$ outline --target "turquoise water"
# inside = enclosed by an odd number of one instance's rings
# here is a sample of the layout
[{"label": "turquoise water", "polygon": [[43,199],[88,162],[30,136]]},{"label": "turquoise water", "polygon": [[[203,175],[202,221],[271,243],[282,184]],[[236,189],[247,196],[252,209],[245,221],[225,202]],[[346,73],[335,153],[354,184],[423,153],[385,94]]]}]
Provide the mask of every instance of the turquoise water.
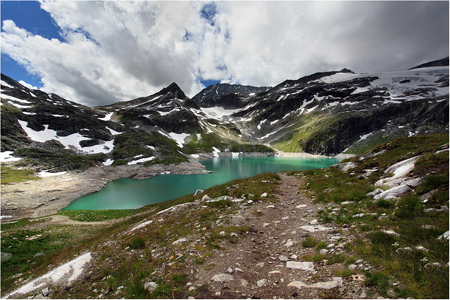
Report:
[{"label": "turquoise water", "polygon": [[333,158],[287,158],[265,157],[246,157],[242,158],[217,158],[199,161],[205,165],[207,170],[213,171],[214,173],[198,175],[171,175],[173,174],[161,175],[143,180],[134,180],[127,178],[114,181],[107,183],[106,187],[98,192],[84,196],[76,200],[63,210],[73,210],[77,209],[90,210],[115,209],[132,209],[151,204],[177,198],[194,192],[198,189],[204,189],[236,179],[251,177],[266,172],[276,173],[281,171],[304,170],[327,167],[340,161],[339,159]]}]

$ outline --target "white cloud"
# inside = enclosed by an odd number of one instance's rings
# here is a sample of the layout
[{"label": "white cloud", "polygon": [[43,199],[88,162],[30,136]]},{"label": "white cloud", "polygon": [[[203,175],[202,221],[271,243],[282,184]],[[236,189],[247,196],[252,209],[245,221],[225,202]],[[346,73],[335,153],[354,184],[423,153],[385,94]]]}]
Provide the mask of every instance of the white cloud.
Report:
[{"label": "white cloud", "polygon": [[[41,77],[45,90],[56,93],[68,99],[90,105],[101,105],[152,94],[175,81],[190,97],[202,89],[201,78],[260,86],[275,85],[286,79],[294,79],[319,71],[336,70],[346,67],[358,72],[385,71],[408,68],[423,62],[448,56],[448,2],[234,2],[220,1],[214,4],[203,2],[187,2],[65,1],[61,2],[41,2],[42,8],[49,12],[62,31],[65,42],[50,40],[27,32],[8,20],[3,22],[2,51],[26,67],[28,71]],[[208,13],[201,12],[206,5]]]}]

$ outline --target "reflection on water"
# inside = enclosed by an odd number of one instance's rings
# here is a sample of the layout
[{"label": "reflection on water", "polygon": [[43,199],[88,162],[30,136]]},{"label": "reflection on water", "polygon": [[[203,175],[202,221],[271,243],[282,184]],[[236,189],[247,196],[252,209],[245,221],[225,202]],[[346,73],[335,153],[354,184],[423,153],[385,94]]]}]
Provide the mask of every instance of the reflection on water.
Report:
[{"label": "reflection on water", "polygon": [[261,157],[235,157],[231,158],[217,158],[200,161],[213,173],[198,175],[171,175],[173,174],[162,175],[143,180],[134,180],[127,178],[114,181],[108,183],[105,188],[98,192],[81,197],[70,204],[65,210],[83,209],[88,210],[115,209],[131,209],[180,197],[196,191],[196,189],[204,189],[236,179],[249,177],[266,172],[274,172],[323,168],[339,162],[339,159],[333,158],[293,158]]}]

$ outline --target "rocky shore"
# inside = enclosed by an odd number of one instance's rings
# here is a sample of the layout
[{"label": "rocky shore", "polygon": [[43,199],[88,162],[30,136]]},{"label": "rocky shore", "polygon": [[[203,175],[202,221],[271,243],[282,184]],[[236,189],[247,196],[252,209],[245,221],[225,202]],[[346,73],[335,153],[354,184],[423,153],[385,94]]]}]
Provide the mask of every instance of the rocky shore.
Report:
[{"label": "rocky shore", "polygon": [[143,179],[150,178],[162,174],[177,174],[181,175],[198,174],[204,174],[208,173],[204,165],[193,159],[188,162],[181,163],[176,165],[154,165],[147,167],[140,165],[126,165],[114,167],[110,166],[94,167],[82,172],[78,172],[74,171],[54,176],[44,177],[38,180],[2,185],[1,196],[2,216],[8,216],[1,219],[2,221],[8,221],[31,217],[40,217],[56,213],[78,198],[88,194],[96,192],[102,189],[108,182],[122,178]]}]

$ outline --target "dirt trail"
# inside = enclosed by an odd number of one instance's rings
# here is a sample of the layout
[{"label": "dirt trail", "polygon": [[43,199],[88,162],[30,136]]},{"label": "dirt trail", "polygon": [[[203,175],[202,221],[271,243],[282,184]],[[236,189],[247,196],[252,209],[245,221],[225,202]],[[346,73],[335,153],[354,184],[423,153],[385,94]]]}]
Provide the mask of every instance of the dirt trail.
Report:
[{"label": "dirt trail", "polygon": [[232,220],[243,225],[250,225],[252,229],[245,237],[239,239],[237,244],[224,243],[218,251],[205,264],[208,268],[200,267],[196,268],[191,272],[195,280],[193,284],[198,287],[196,298],[319,298],[319,293],[331,293],[349,298],[364,298],[366,293],[360,277],[338,278],[334,276],[335,270],[345,269],[343,262],[337,264],[327,265],[325,260],[314,262],[304,260],[305,255],[317,255],[316,247],[306,248],[300,243],[307,237],[312,237],[319,241],[323,241],[331,245],[328,253],[342,253],[344,243],[351,240],[348,232],[333,224],[319,225],[315,217],[319,209],[324,209],[323,205],[314,204],[309,195],[299,191],[302,182],[295,177],[280,173],[281,180],[277,195],[280,201],[271,204],[266,202],[255,205],[250,209],[240,211]]}]

